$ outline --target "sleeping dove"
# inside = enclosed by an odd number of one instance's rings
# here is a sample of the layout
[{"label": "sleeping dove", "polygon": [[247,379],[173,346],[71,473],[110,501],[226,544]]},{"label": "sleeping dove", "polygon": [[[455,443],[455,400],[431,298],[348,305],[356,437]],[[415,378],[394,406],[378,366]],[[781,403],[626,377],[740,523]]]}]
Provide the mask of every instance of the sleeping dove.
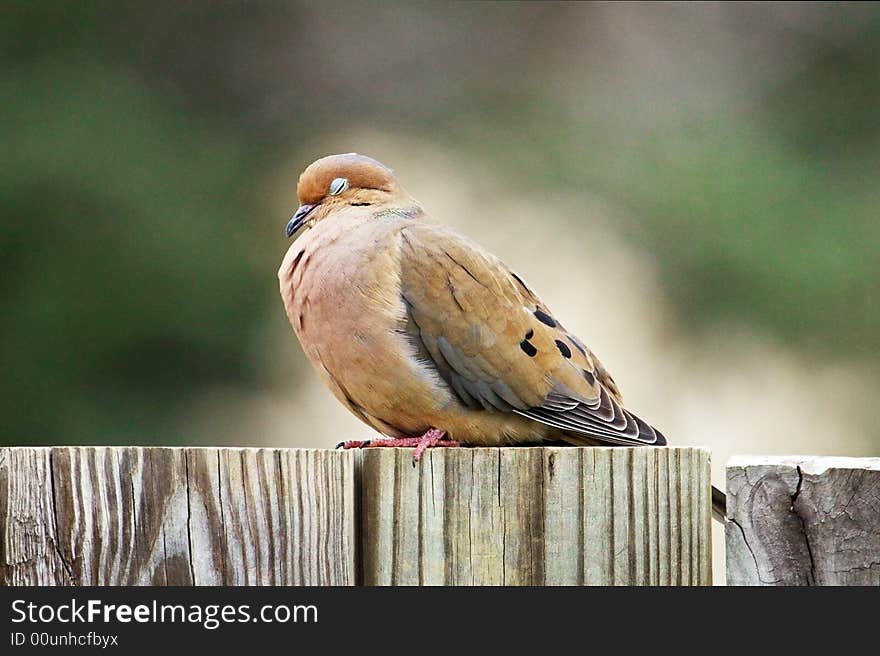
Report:
[{"label": "sleeping dove", "polygon": [[401,187],[391,169],[371,158],[353,153],[327,156],[309,165],[298,179],[299,208],[286,226],[287,236],[309,227],[289,248],[277,273],[286,313],[309,361],[341,404],[388,439],[345,442],[343,447],[413,446],[416,462],[426,447],[467,445],[493,446],[553,443],[663,446],[667,441],[659,431],[625,408],[618,385],[594,353],[562,324],[523,279],[479,245],[447,227],[433,223],[419,204]]}]

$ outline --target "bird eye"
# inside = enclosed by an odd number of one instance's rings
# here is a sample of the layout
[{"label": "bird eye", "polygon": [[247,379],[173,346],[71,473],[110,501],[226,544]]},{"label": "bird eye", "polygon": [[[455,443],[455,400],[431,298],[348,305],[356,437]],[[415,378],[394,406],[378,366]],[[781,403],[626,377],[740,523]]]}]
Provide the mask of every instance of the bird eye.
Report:
[{"label": "bird eye", "polygon": [[329,195],[334,196],[340,194],[348,188],[348,180],[345,178],[336,178],[330,183],[329,190]]}]

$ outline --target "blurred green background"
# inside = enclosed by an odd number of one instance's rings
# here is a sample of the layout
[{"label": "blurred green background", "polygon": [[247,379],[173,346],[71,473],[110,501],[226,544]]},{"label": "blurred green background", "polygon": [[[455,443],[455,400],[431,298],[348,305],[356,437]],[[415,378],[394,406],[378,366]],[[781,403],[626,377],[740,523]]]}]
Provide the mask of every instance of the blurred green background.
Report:
[{"label": "blurred green background", "polygon": [[331,152],[361,151],[388,163],[431,214],[478,239],[527,278],[616,375],[631,404],[675,441],[712,445],[717,468],[732,452],[878,454],[880,429],[874,409],[880,390],[880,256],[880,4],[521,4],[7,1],[0,6],[2,112],[0,274],[1,444],[274,444],[328,446],[363,429],[317,384],[285,319],[274,276],[287,245],[281,230],[296,206],[295,179],[308,162]]}]

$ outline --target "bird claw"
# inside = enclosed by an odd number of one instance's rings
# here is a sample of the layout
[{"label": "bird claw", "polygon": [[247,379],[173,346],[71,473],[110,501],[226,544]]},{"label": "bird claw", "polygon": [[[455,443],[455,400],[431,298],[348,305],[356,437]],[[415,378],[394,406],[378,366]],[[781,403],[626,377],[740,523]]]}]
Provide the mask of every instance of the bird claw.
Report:
[{"label": "bird claw", "polygon": [[370,446],[373,440],[351,440],[347,441],[343,441],[338,443],[335,448],[344,450],[364,448]]}]

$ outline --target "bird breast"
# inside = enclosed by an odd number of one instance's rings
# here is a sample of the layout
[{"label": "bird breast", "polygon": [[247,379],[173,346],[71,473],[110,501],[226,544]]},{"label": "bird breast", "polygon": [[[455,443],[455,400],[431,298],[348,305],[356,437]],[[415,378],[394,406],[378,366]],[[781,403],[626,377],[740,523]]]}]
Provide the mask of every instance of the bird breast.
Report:
[{"label": "bird breast", "polygon": [[285,307],[300,340],[316,341],[325,333],[349,334],[355,339],[363,339],[365,331],[378,320],[391,320],[399,309],[399,267],[396,261],[396,248],[390,247],[395,237],[394,226],[387,220],[378,225],[344,216],[322,221],[294,242],[283,261],[279,276]]},{"label": "bird breast", "polygon": [[[417,431],[423,418],[408,415],[400,405],[406,396],[412,407],[437,407],[448,403],[451,397],[436,372],[427,368],[413,356],[412,347],[400,329],[405,320],[405,309],[400,293],[399,229],[405,224],[405,218],[390,215],[366,221],[343,215],[320,222],[291,246],[278,273],[285,308],[304,351],[318,373],[338,398],[364,420],[376,426],[375,418],[402,432]],[[378,429],[389,432],[384,425]]]}]

